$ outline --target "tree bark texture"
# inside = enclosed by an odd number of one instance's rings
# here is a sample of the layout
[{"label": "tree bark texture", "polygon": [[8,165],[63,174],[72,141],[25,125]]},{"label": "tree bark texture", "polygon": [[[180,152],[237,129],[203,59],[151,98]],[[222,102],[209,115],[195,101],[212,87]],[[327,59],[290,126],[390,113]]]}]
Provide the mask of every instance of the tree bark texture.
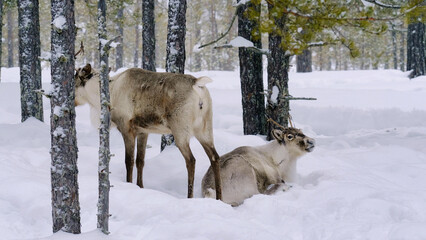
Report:
[{"label": "tree bark texture", "polygon": [[99,134],[100,138],[98,174],[99,188],[97,226],[104,234],[109,234],[109,194],[110,188],[109,173],[110,151],[109,143],[110,113],[110,103],[109,82],[109,78],[108,74],[109,70],[108,62],[109,48],[109,42],[107,41],[106,20],[106,8],[107,8],[105,0],[98,0],[98,28],[99,46],[101,67],[100,72],[100,100],[101,108]]},{"label": "tree bark texture", "polygon": [[[9,7],[7,11],[7,27],[8,35],[7,39],[8,57],[8,63],[7,65],[9,68],[14,67],[14,56],[13,52],[14,48],[14,35],[13,37],[14,23],[12,13],[12,7]],[[0,0],[0,1],[4,1],[2,0]]]},{"label": "tree bark texture", "polygon": [[[239,48],[240,77],[242,98],[243,116],[243,130],[245,135],[266,134],[265,97],[264,96],[262,54],[250,50],[246,48]],[[255,47],[261,49],[262,47],[259,28],[259,22],[249,18],[248,13],[250,9],[257,14],[255,19],[260,19],[260,4],[255,5],[250,2],[239,6],[238,11],[238,35],[253,42]]]},{"label": "tree bark texture", "polygon": [[415,22],[408,25],[407,42],[407,71],[412,70],[409,77],[414,78],[425,74],[426,70],[425,41],[425,24],[421,22]]},{"label": "tree bark texture", "polygon": [[[308,49],[304,50],[303,50],[302,54],[298,55],[296,58],[296,64],[297,72],[312,72],[312,54],[310,50]],[[336,58],[336,62],[338,61]]]},{"label": "tree bark texture", "polygon": [[43,107],[42,96],[34,91],[42,88],[41,81],[40,48],[40,36],[39,13],[39,4],[38,0],[19,0],[18,3],[19,31],[19,53],[21,100],[21,121],[24,121],[30,117],[34,117],[43,122]]},{"label": "tree bark texture", "polygon": [[51,157],[52,163],[51,172],[53,232],[56,232],[60,230],[71,233],[80,233],[80,211],[77,174],[78,176],[77,161],[77,144],[75,122],[75,88],[74,71],[75,67],[74,52],[75,44],[74,46],[76,32],[75,28],[74,5],[74,0],[51,0],[52,25],[51,32],[51,69],[52,81],[51,104]]},{"label": "tree bark texture", "polygon": [[116,32],[118,36],[120,36],[117,40],[119,44],[117,46],[115,50],[116,54],[115,65],[116,63],[116,70],[123,67],[123,43],[124,33],[123,24],[124,20],[123,16],[124,10],[124,6],[122,1],[120,1],[120,5],[118,11],[117,10],[116,23]]},{"label": "tree bark texture", "polygon": [[[268,64],[267,68],[268,74],[268,89],[266,113],[267,117],[275,121],[284,127],[288,127],[289,105],[289,101],[286,97],[289,95],[288,86],[288,79],[289,81],[288,73],[290,60],[290,56],[285,54],[282,44],[282,37],[275,33],[278,31],[274,31],[269,34],[269,48],[270,54],[268,58]],[[281,31],[285,33],[286,14],[278,15],[270,10],[274,7],[268,4],[269,15],[269,19],[276,23],[277,27]],[[271,131],[275,126],[269,121],[267,125],[268,132],[267,139],[272,140]]]},{"label": "tree bark texture", "polygon": [[155,42],[156,44],[155,37],[155,0],[142,0],[142,24],[143,28],[142,33],[142,42],[143,46],[142,55],[142,68],[148,70],[152,71],[156,71],[155,62]]},{"label": "tree bark texture", "polygon": [[[186,11],[187,5],[186,0],[169,0],[168,17],[168,33],[167,37],[166,58],[166,71],[174,73],[184,73],[185,63],[185,46],[186,24]],[[163,135],[161,143],[161,150],[164,150],[165,147],[174,143],[174,139],[173,135],[169,134],[170,135]]]},{"label": "tree bark texture", "polygon": [[174,73],[184,73],[185,63],[185,45],[186,23],[186,0],[169,0],[168,21],[168,25],[167,46],[166,50],[167,54],[166,59],[166,71]]}]

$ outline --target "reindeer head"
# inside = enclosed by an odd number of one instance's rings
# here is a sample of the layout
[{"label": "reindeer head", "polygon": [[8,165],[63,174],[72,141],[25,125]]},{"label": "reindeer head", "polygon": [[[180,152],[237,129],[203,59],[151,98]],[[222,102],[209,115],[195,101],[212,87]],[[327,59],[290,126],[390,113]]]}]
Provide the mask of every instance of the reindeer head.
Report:
[{"label": "reindeer head", "polygon": [[85,86],[86,82],[92,78],[94,73],[93,74],[92,68],[90,64],[85,64],[87,65],[82,68],[78,68],[76,71],[75,76],[75,80],[76,88]]},{"label": "reindeer head", "polygon": [[272,136],[281,144],[286,146],[287,147],[295,150],[302,154],[308,152],[312,152],[315,146],[315,140],[309,137],[305,136],[301,130],[300,129],[292,128],[286,128],[282,130],[280,130],[276,129],[272,130]]}]

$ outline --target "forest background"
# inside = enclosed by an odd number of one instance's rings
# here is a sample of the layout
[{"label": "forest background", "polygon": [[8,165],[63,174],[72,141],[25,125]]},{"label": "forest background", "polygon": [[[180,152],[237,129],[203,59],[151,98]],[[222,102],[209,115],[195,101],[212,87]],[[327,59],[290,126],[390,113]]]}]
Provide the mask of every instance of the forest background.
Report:
[{"label": "forest background", "polygon": [[[388,22],[388,30],[381,35],[363,31],[358,28],[349,28],[345,30],[347,35],[356,37],[352,39],[360,52],[360,57],[352,58],[348,48],[341,44],[336,44],[312,47],[312,70],[334,70],[399,69],[403,71],[406,69],[406,45],[407,25],[401,18]],[[235,11],[235,1],[229,0],[217,0],[213,1],[188,1],[186,18],[186,69],[192,72],[203,70],[219,70],[232,71],[238,68],[238,48],[232,48],[214,49],[212,45],[200,51],[199,46],[216,39],[229,27]],[[142,41],[141,36],[142,27],[141,16],[141,0],[124,0],[120,1],[108,1],[107,28],[109,34],[114,36],[123,35],[123,55],[119,56],[117,49],[112,49],[110,53],[110,67],[114,71],[121,67],[132,67],[141,66]],[[99,68],[98,46],[96,16],[97,1],[91,0],[75,0],[75,6],[76,24],[79,29],[77,33],[76,48],[80,47],[80,41],[84,44],[85,52],[83,56],[76,59],[76,66],[88,63],[94,64],[95,68]],[[16,0],[4,1],[3,27],[2,66],[7,67],[14,67],[19,66],[19,57],[18,22]],[[155,5],[155,36],[156,40],[155,59],[157,68],[165,68],[166,54],[168,7],[166,0],[156,0]],[[42,57],[48,57],[50,50],[51,17],[49,0],[40,0],[40,32]],[[228,43],[237,36],[237,25],[235,22],[222,42]],[[268,37],[266,33],[261,36],[263,46],[267,46]],[[49,66],[49,62],[45,61],[41,63],[43,67]],[[120,6],[125,7],[121,15]],[[123,34],[119,33],[122,26]],[[267,8],[265,3],[261,8]]]}]

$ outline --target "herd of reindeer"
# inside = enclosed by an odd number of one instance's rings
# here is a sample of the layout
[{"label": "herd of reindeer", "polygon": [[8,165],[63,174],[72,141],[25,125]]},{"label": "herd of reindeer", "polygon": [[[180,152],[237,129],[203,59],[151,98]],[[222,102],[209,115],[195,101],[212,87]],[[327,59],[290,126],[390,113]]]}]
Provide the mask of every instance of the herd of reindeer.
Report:
[{"label": "herd of reindeer", "polygon": [[[195,166],[195,159],[190,148],[190,138],[194,136],[199,141],[210,160],[211,165],[202,180],[202,196],[221,200],[233,206],[238,206],[246,199],[256,194],[272,194],[278,191],[287,191],[290,186],[285,182],[294,182],[297,176],[296,167],[296,160],[305,153],[313,151],[315,144],[315,140],[304,135],[301,130],[294,128],[273,129],[271,133],[275,139],[264,145],[253,147],[245,146],[237,148],[223,156],[219,156],[214,145],[212,121],[212,100],[206,85],[213,80],[207,77],[196,78],[186,74],[153,72],[137,68],[131,68],[110,78],[110,98],[112,126],[116,126],[123,138],[125,147],[125,162],[127,174],[126,179],[128,183],[133,181],[133,169],[135,162],[135,143],[137,144],[136,157],[137,178],[135,183],[143,189],[143,168],[148,135],[152,133],[163,134],[173,134],[176,145],[185,159],[188,176],[188,198],[193,198],[193,193]],[[100,78],[99,73],[88,64],[76,70],[75,79],[75,102],[76,106],[89,103],[92,119],[99,119],[101,109],[99,84]]]}]

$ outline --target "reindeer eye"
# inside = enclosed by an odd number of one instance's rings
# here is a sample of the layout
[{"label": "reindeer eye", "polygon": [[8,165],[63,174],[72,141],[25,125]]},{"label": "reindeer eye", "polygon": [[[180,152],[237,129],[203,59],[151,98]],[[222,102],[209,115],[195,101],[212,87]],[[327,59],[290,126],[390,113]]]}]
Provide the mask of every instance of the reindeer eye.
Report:
[{"label": "reindeer eye", "polygon": [[294,137],[292,134],[288,134],[287,137],[287,139],[291,141],[292,139],[293,141]]}]

